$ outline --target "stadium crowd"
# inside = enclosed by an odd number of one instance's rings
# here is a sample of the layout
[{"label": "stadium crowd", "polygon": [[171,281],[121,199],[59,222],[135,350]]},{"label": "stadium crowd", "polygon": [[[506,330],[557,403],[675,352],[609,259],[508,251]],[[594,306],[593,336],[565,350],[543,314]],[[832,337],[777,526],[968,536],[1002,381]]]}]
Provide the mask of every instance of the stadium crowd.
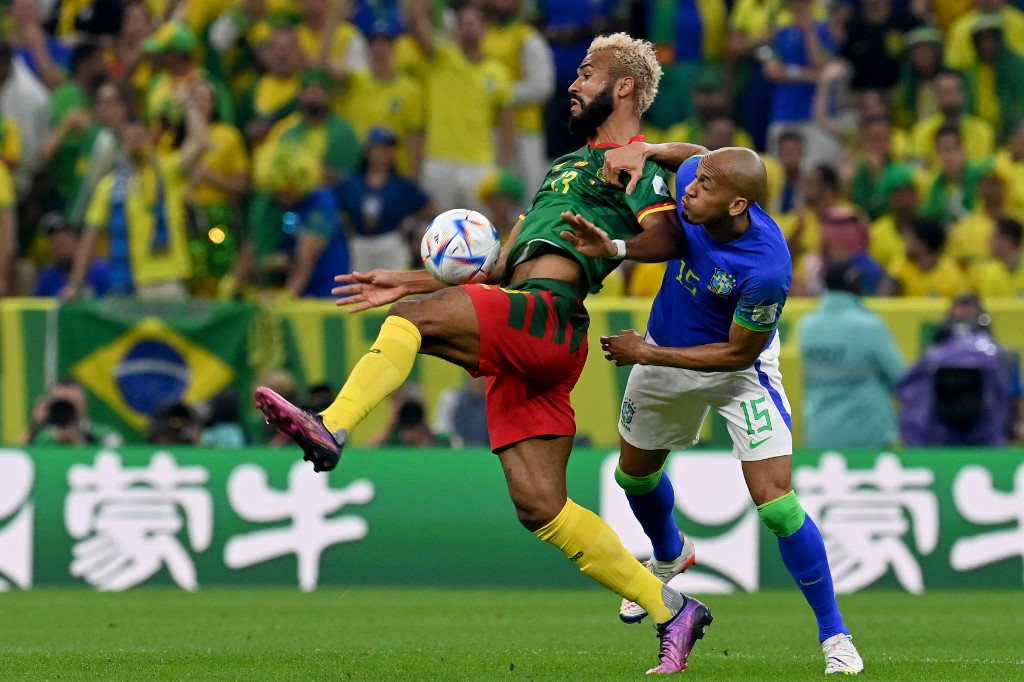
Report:
[{"label": "stadium crowd", "polygon": [[[435,212],[459,206],[481,209],[505,231],[542,181],[550,159],[579,145],[566,131],[568,84],[594,33],[622,28],[654,41],[667,72],[646,124],[647,139],[751,146],[764,153],[772,183],[766,204],[783,226],[795,259],[794,295],[819,295],[829,263],[856,259],[868,273],[863,294],[949,297],[970,291],[986,297],[1024,295],[1020,224],[1024,212],[1024,12],[1005,0],[916,1],[886,0],[738,0],[653,2],[649,0],[472,0],[450,6],[441,0],[8,0],[0,61],[0,295],[186,297],[242,297],[270,291],[292,296],[329,296],[332,275],[352,269],[412,267],[418,260],[418,235]],[[663,270],[654,265],[625,269],[610,291],[652,296]]]},{"label": "stadium crowd", "polygon": [[[653,41],[666,71],[659,94],[644,123],[647,140],[691,140],[712,149],[738,144],[759,150],[769,170],[769,195],[762,202],[782,226],[794,259],[793,295],[822,295],[830,268],[843,262],[857,266],[858,295],[1024,297],[1021,224],[1024,216],[1024,2],[1003,0],[388,0],[0,0],[0,296],[31,295],[71,298],[129,294],[147,298],[329,296],[335,274],[355,270],[416,267],[422,230],[436,212],[458,206],[481,210],[506,234],[541,183],[551,160],[581,145],[567,132],[568,86],[594,34],[621,29]],[[624,264],[605,289],[613,295],[654,296],[665,264]]]}]

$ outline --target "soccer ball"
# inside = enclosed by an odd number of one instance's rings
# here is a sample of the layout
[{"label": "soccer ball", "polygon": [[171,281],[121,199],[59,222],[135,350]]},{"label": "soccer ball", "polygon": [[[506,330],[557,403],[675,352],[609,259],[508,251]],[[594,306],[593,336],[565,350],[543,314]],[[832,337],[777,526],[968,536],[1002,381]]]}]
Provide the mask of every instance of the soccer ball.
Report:
[{"label": "soccer ball", "polygon": [[458,285],[483,281],[490,275],[498,260],[501,248],[500,238],[497,231],[486,217],[478,212],[466,209],[452,209],[437,215],[427,229],[421,243],[421,256],[425,267],[437,280],[450,285]]}]

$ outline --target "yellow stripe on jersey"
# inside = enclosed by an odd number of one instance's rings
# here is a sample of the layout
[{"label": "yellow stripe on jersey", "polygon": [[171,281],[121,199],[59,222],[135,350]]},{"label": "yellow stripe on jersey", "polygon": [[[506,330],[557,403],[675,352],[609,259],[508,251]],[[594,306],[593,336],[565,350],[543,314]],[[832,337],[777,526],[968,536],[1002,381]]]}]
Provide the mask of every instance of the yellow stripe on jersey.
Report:
[{"label": "yellow stripe on jersey", "polygon": [[644,218],[653,213],[674,209],[676,205],[675,202],[665,202],[667,203],[653,205],[646,208],[637,214],[637,222],[643,222]]}]

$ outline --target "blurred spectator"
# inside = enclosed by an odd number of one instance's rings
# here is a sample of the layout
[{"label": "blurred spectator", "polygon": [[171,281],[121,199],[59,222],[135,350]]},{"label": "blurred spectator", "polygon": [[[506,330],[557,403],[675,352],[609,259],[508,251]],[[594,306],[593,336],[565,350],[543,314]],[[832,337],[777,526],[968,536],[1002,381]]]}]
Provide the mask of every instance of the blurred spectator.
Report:
[{"label": "blurred spectator", "polygon": [[16,213],[16,196],[14,184],[10,174],[6,167],[0,164],[0,297],[12,295],[18,293],[16,263],[18,252],[18,235]]},{"label": "blurred spectator", "polygon": [[1007,201],[1008,211],[1011,215],[1024,219],[1024,118],[1015,125],[1013,134],[1007,144],[995,155],[995,163],[998,171],[1007,181]]},{"label": "blurred spectator", "polygon": [[841,205],[829,208],[820,215],[821,245],[819,252],[806,255],[794,273],[794,289],[802,295],[819,296],[825,289],[827,271],[836,263],[847,263],[858,270],[857,281],[862,288],[853,293],[860,295],[875,295],[881,290],[884,275],[883,269],[867,252],[869,240],[869,221],[860,211],[850,207]]},{"label": "blurred spectator", "polygon": [[887,170],[900,160],[895,152],[893,142],[893,127],[890,119],[884,116],[875,116],[861,120],[859,127],[860,153],[855,166],[849,193],[851,202],[865,210],[871,219],[876,219],[888,209],[887,198],[883,181]]},{"label": "blurred spectator", "polygon": [[[67,286],[80,240],[79,232],[57,212],[51,212],[44,215],[39,225],[39,231],[49,239],[50,262],[40,271],[33,295],[45,297],[58,296]],[[109,288],[109,278],[107,264],[101,259],[93,259],[86,274],[81,290],[80,295],[86,298],[104,296]]]},{"label": "blurred spectator", "polygon": [[647,36],[653,44],[664,71],[658,94],[645,116],[653,127],[666,130],[681,119],[690,118],[693,114],[692,92],[694,79],[704,66],[720,62],[725,51],[727,4],[724,0],[678,0],[669,2],[635,3],[648,5]]},{"label": "blurred spectator", "polygon": [[1022,254],[1022,225],[1017,221],[1006,217],[997,221],[989,242],[991,257],[974,265],[970,274],[974,290],[983,297],[1011,297],[1019,299],[1024,298],[1024,254]]},{"label": "blurred spectator", "polygon": [[777,139],[783,130],[797,128],[803,134],[808,158],[815,162],[829,157],[832,145],[812,121],[812,106],[820,70],[834,57],[835,46],[827,24],[815,19],[815,5],[813,0],[787,0],[787,6],[794,16],[794,23],[777,31],[771,47],[771,57],[764,63],[764,73],[775,85],[772,101],[768,143],[770,153],[777,150]]},{"label": "blurred spectator", "polygon": [[272,129],[267,139],[267,148],[276,143],[284,143],[300,147],[316,156],[321,161],[324,185],[332,187],[357,170],[361,153],[359,141],[351,125],[332,111],[330,107],[331,94],[335,84],[323,70],[311,70],[303,73],[298,100],[298,111],[285,118]]},{"label": "blurred spectator", "polygon": [[[457,207],[484,211],[477,189],[497,163],[504,168],[510,167],[514,155],[515,123],[510,106],[512,102],[511,80],[504,66],[484,55],[482,47],[486,27],[483,12],[477,7],[468,4],[458,10],[453,43],[435,37],[428,14],[429,4],[426,0],[410,0],[407,7],[410,31],[427,57],[425,61],[427,121],[422,185],[441,211]],[[496,151],[492,135],[497,126],[499,145]]]},{"label": "blurred spectator", "polygon": [[[726,57],[724,65],[727,82],[736,83],[736,101],[743,103],[737,112],[739,125],[751,134],[757,149],[767,149],[767,128],[771,118],[774,84],[765,76],[765,65],[773,59],[772,43],[778,31],[793,22],[793,15],[787,8],[785,0],[736,0],[732,5],[729,20]],[[825,18],[824,8],[819,4],[815,9],[818,20]]]},{"label": "blurred spectator", "polygon": [[185,136],[182,147],[180,164],[186,176],[185,197],[190,250],[193,270],[192,294],[210,296],[216,294],[218,282],[231,270],[241,230],[240,203],[249,185],[250,162],[241,133],[232,125],[217,119],[215,92],[209,83],[201,81],[192,86],[185,114]]},{"label": "blurred spectator", "polygon": [[966,89],[970,95],[971,112],[989,124],[995,132],[998,145],[1005,142],[1013,132],[1014,125],[1024,116],[1024,57],[1013,52],[1005,45],[1002,22],[998,15],[981,15],[972,26],[972,35],[977,58],[964,68]]},{"label": "blurred spectator", "polygon": [[898,292],[905,296],[940,296],[950,298],[967,291],[968,284],[962,271],[950,257],[944,254],[946,235],[944,226],[939,222],[917,217],[911,224],[911,230],[904,233],[905,247],[905,256],[893,265],[890,274],[896,282]]},{"label": "blurred spectator", "polygon": [[174,402],[159,406],[150,419],[147,437],[147,442],[155,444],[170,445],[195,445],[200,442],[201,428],[194,410],[188,405],[182,402]]},{"label": "blurred spectator", "polygon": [[522,205],[525,195],[525,188],[522,179],[514,173],[509,171],[498,171],[490,175],[480,189],[481,197],[487,207],[485,214],[490,220],[498,232],[503,242],[509,236],[519,218],[520,213],[519,209]]},{"label": "blurred spectator", "polygon": [[84,165],[76,195],[67,212],[67,216],[71,225],[77,228],[84,223],[86,211],[97,186],[101,179],[113,170],[121,157],[120,132],[131,108],[130,94],[126,86],[108,80],[97,89],[93,109],[93,113],[98,129],[90,145],[83,149],[78,162]]},{"label": "blurred spectator", "polygon": [[578,138],[569,132],[566,122],[568,104],[565,97],[566,90],[577,79],[577,68],[582,61],[589,45],[595,35],[610,31],[613,11],[619,3],[614,0],[535,0],[537,18],[552,52],[555,69],[555,81],[554,96],[549,99],[544,109],[544,127],[547,143],[547,157],[556,158],[579,148]]},{"label": "blurred spectator", "polygon": [[975,207],[977,186],[979,171],[983,165],[970,165],[964,139],[956,127],[943,127],[936,133],[935,140],[936,167],[925,182],[923,200],[920,212],[922,216],[945,223],[949,223],[962,219]]},{"label": "blurred spectator", "polygon": [[938,111],[926,118],[920,120],[913,128],[911,134],[912,154],[927,167],[935,163],[937,151],[937,134],[941,128],[952,128],[959,131],[969,160],[976,163],[993,154],[994,150],[995,136],[992,127],[983,120],[966,112],[965,106],[967,99],[962,73],[950,70],[942,70],[933,77],[933,85]]},{"label": "blurred spectator", "polygon": [[397,138],[396,155],[396,169],[403,175],[412,179],[420,178],[423,156],[423,138],[425,115],[422,89],[412,77],[397,70],[395,63],[395,39],[388,24],[374,24],[369,36],[369,68],[351,72],[336,101],[336,110],[352,125],[364,145],[372,129],[379,126],[391,130]]},{"label": "blurred spectator", "polygon": [[426,420],[426,409],[419,386],[407,383],[393,394],[391,401],[392,414],[388,427],[374,444],[378,446],[398,446],[423,447],[448,445],[447,439],[435,434]]},{"label": "blurred spectator", "polygon": [[893,445],[898,439],[896,416],[893,394],[904,372],[904,363],[890,331],[880,316],[864,307],[858,295],[866,288],[860,277],[865,273],[853,263],[840,261],[829,265],[825,278],[826,290],[815,308],[798,321],[798,337],[804,377],[804,444],[809,447],[854,447],[883,448]]},{"label": "blurred spectator", "polygon": [[935,343],[907,373],[901,382],[898,392],[902,405],[899,423],[903,441],[909,446],[1001,446],[1009,442],[1015,416],[1020,413],[1020,388],[1019,359],[995,343],[990,330],[991,316],[982,309],[976,295],[957,297],[945,322],[936,333]]},{"label": "blurred spectator", "polygon": [[402,31],[402,24],[400,6],[400,0],[353,0],[350,20],[365,36],[371,36],[374,31],[385,26],[390,34],[396,34]]},{"label": "blurred spectator", "polygon": [[246,445],[245,435],[241,422],[239,399],[237,392],[232,389],[226,389],[212,398],[206,406],[207,413],[204,419],[198,442],[202,446],[229,448],[240,448]]},{"label": "blurred spectator", "polygon": [[54,89],[51,102],[52,130],[42,150],[43,161],[48,164],[46,176],[53,185],[51,195],[45,203],[48,209],[61,211],[67,214],[81,187],[85,165],[82,160],[87,156],[101,127],[92,117],[93,103],[97,90],[104,81],[106,72],[102,49],[97,43],[85,42],[75,46],[71,60],[71,79]]},{"label": "blurred spectator", "polygon": [[[963,14],[953,22],[947,34],[948,38],[946,49],[946,62],[949,67],[959,69],[966,68],[977,56],[972,38],[972,30],[978,18],[987,15],[998,15],[1006,32],[1008,45],[1016,54],[1024,55],[1024,12],[1010,4],[1005,0],[973,0],[974,9]],[[942,5],[941,1],[935,5]]]},{"label": "blurred spectator", "polygon": [[258,78],[244,95],[239,110],[239,120],[243,122],[246,139],[255,148],[264,141],[274,125],[296,111],[298,104],[298,97],[302,84],[300,77],[304,67],[304,57],[294,30],[285,25],[275,29],[258,49],[259,60],[266,72]]},{"label": "blurred spectator", "polygon": [[80,296],[101,232],[108,242],[108,257],[111,295],[135,294],[144,298],[182,298],[188,296],[185,281],[191,273],[185,226],[185,210],[177,168],[160,166],[148,142],[148,132],[144,123],[137,119],[128,119],[121,126],[121,139],[125,157],[114,170],[100,181],[91,200],[86,217],[86,229],[63,297]]},{"label": "blurred spectator", "polygon": [[476,447],[489,445],[489,434],[486,419],[486,403],[485,398],[487,382],[486,377],[475,377],[467,380],[462,388],[445,390],[438,399],[437,414],[432,426],[434,432],[449,439],[453,447]]},{"label": "blurred spectator", "polygon": [[802,176],[802,201],[791,214],[781,216],[779,222],[790,248],[795,268],[799,268],[799,260],[804,254],[817,252],[820,248],[821,242],[820,219],[827,209],[848,203],[843,198],[838,172],[832,165],[820,164],[806,171]]},{"label": "blurred spectator", "polygon": [[489,0],[488,5],[492,22],[488,27],[483,42],[483,53],[506,67],[511,79],[511,103],[515,119],[515,147],[511,168],[524,179],[527,187],[534,191],[543,183],[549,167],[543,130],[543,105],[553,96],[555,84],[554,62],[551,50],[541,33],[521,16],[523,0]]},{"label": "blurred spectator", "polygon": [[[0,123],[11,120],[16,127],[20,145],[17,166],[11,169],[19,198],[28,196],[41,160],[41,150],[49,134],[49,114],[50,92],[42,82],[32,74],[21,58],[14,55],[10,43],[0,39]],[[10,160],[11,148],[0,151]],[[12,144],[9,137],[4,144]]]},{"label": "blurred spectator", "polygon": [[765,207],[773,215],[791,214],[802,202],[802,183],[804,151],[803,139],[799,132],[788,130],[780,134],[777,145],[778,172],[774,174],[778,179],[773,178],[772,165],[768,164],[771,202]]},{"label": "blurred spectator", "polygon": [[888,210],[872,223],[869,245],[869,251],[873,259],[881,265],[886,271],[890,271],[904,256],[905,252],[904,234],[912,229],[912,223],[917,215],[919,204],[917,183],[914,168],[904,165],[890,165],[885,172],[881,182],[882,192],[886,198]]},{"label": "blurred spectator", "polygon": [[239,256],[241,280],[235,285],[244,287],[257,282],[264,288],[276,290],[287,296],[307,296],[330,297],[335,275],[349,272],[349,254],[339,218],[338,206],[333,194],[323,186],[321,164],[312,151],[282,141],[257,157],[254,171],[256,192],[249,206],[247,244]]},{"label": "blurred spectator", "polygon": [[117,32],[106,56],[109,77],[125,85],[134,96],[143,92],[151,79],[153,71],[149,62],[145,59],[144,42],[153,31],[153,25],[146,4],[143,0],[129,0],[123,7]]},{"label": "blurred spectator", "polygon": [[706,132],[712,118],[720,120],[724,117],[729,119],[733,132],[727,143],[720,146],[740,146],[753,148],[754,144],[749,134],[736,124],[733,109],[732,96],[724,81],[721,70],[716,66],[706,66],[696,74],[692,88],[692,113],[688,119],[670,126],[662,135],[655,131],[654,141],[665,141],[680,140],[698,142]]},{"label": "blurred spectator", "polygon": [[926,119],[939,110],[932,80],[943,69],[943,37],[940,31],[930,27],[921,27],[909,32],[904,39],[904,55],[898,70],[899,80],[893,95],[895,124],[904,130],[910,130],[917,121]]},{"label": "blurred spectator", "polygon": [[1006,209],[1006,191],[1004,179],[995,171],[993,164],[989,162],[976,169],[973,174],[976,178],[976,204],[974,210],[954,223],[948,231],[947,253],[962,267],[968,268],[974,263],[988,256],[990,238],[994,231],[998,220],[1008,217]]},{"label": "blurred spectator", "polygon": [[78,382],[71,379],[62,379],[53,384],[45,395],[36,400],[32,413],[32,422],[24,442],[37,445],[101,445],[105,447],[120,447],[123,443],[123,437],[111,427],[89,420],[88,401],[86,392]]},{"label": "blurred spectator", "polygon": [[40,15],[40,5],[38,0],[11,0],[9,8],[12,30],[10,40],[16,54],[20,56],[31,71],[46,87],[52,90],[58,87],[64,80],[65,70],[71,62],[71,49],[59,40],[47,34],[43,28]]},{"label": "blurred spectator", "polygon": [[330,2],[326,0],[299,0],[298,4],[301,10],[301,18],[295,30],[307,65],[314,68],[322,69],[339,81],[345,73],[367,68],[367,49],[366,40],[357,28],[347,20],[351,7],[351,2]]},{"label": "blurred spectator", "polygon": [[906,9],[894,8],[891,0],[861,0],[856,6],[849,21],[845,24],[840,54],[854,67],[850,87],[855,91],[870,89],[891,90],[898,80],[903,44],[903,35],[921,24],[920,20]]},{"label": "blurred spectator", "polygon": [[154,134],[159,135],[162,131],[172,129],[182,123],[185,109],[192,85],[203,80],[210,82],[217,94],[217,111],[220,119],[229,122],[234,121],[234,110],[230,94],[221,82],[194,62],[198,42],[194,33],[183,21],[173,20],[165,23],[143,42],[143,49],[152,61],[152,68],[155,74],[147,90],[145,100],[145,111]]},{"label": "blurred spectator", "polygon": [[378,127],[370,131],[361,170],[344,181],[336,190],[339,205],[345,216],[345,223],[349,230],[349,243],[352,271],[364,272],[377,268],[392,270],[406,270],[413,261],[411,246],[415,242],[415,258],[419,256],[419,244],[415,237],[421,236],[422,229],[437,213],[436,207],[417,185],[399,174],[396,169],[396,155],[397,139],[390,130]]}]

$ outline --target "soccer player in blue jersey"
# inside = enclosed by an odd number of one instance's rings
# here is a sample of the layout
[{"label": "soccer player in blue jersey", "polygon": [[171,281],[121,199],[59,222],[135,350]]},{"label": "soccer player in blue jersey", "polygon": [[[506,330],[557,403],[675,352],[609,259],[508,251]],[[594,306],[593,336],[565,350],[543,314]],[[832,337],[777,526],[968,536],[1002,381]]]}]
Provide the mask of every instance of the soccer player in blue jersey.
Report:
[{"label": "soccer player in blue jersey", "polygon": [[[779,338],[776,330],[790,285],[793,267],[785,240],[776,222],[757,204],[766,189],[765,165],[755,152],[740,147],[710,151],[687,143],[648,144],[638,141],[606,155],[605,172],[610,179],[628,175],[627,193],[631,192],[647,158],[677,171],[678,208],[686,243],[682,257],[669,262],[665,278],[653,304],[646,338],[631,329],[600,340],[607,357],[619,366],[632,365],[620,415],[620,460],[615,476],[654,549],[648,568],[666,583],[695,562],[694,544],[679,531],[673,514],[675,494],[669,479],[661,473],[669,451],[695,445],[703,422],[712,407],[724,417],[751,496],[763,522],[777,537],[782,558],[816,615],[827,673],[858,674],[864,667],[838,609],[823,540],[817,527],[801,506],[791,486],[792,422],[779,370]],[[580,215],[569,219],[579,249],[589,254],[622,254],[622,246]],[[619,617],[626,622],[638,622],[647,615],[640,606],[623,599]]]}]

